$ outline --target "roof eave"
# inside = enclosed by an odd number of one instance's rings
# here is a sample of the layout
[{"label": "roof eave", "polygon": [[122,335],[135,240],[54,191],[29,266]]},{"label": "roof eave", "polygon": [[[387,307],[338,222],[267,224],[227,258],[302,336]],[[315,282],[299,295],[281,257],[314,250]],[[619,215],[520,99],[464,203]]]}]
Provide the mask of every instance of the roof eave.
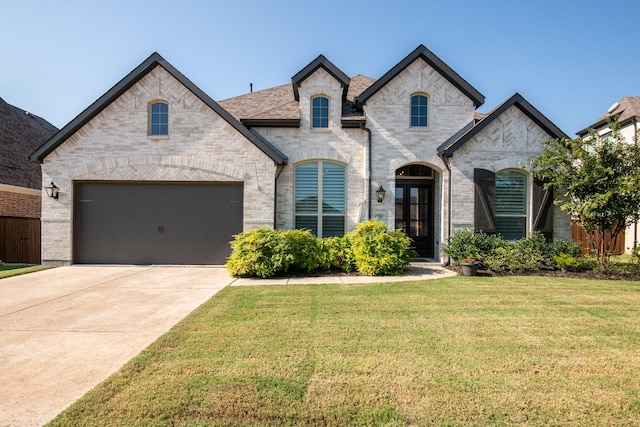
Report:
[{"label": "roof eave", "polygon": [[361,95],[356,98],[358,105],[366,104],[366,101],[417,59],[421,58],[461,91],[472,100],[476,109],[484,103],[485,97],[445,63],[432,52],[423,45],[420,45],[412,52],[362,93]]}]

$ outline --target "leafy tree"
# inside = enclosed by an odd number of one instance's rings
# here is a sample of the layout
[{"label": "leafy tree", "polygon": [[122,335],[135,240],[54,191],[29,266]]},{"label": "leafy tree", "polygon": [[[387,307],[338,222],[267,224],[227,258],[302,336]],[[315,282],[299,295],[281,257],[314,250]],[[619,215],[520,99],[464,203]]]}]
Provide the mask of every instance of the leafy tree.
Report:
[{"label": "leafy tree", "polygon": [[[601,137],[592,129],[585,138],[551,140],[544,143],[542,154],[530,163],[529,167],[534,176],[542,181],[546,188],[551,187],[564,196],[555,201],[561,209],[577,221],[588,233],[592,247],[597,250],[600,266],[607,267],[615,238],[640,217],[640,147],[635,141],[627,142],[621,134],[619,124],[613,121],[609,123],[612,130],[606,137]],[[605,239],[605,234],[610,232],[610,239]],[[596,249],[596,242],[598,236],[600,243]]]}]

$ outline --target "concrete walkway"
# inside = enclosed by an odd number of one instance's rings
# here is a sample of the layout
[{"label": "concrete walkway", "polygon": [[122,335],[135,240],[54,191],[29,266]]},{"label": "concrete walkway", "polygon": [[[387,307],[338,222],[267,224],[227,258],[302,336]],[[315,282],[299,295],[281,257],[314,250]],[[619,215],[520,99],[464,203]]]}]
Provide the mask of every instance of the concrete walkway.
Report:
[{"label": "concrete walkway", "polygon": [[231,278],[224,267],[68,266],[0,280],[0,426],[39,426],[49,421],[64,409],[113,373],[183,318],[225,286],[284,284],[357,283],[420,280],[445,277],[454,273],[432,264],[413,264],[407,276],[395,277],[327,276],[265,280]]}]

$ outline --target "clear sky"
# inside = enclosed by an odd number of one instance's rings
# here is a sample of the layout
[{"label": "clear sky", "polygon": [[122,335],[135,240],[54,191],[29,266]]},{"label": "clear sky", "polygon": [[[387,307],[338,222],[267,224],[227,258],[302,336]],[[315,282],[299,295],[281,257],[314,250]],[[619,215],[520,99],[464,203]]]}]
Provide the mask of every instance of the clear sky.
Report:
[{"label": "clear sky", "polygon": [[291,82],[290,78],[321,53],[348,75],[364,74],[377,79],[422,43],[484,95],[487,101],[478,110],[485,113],[518,92],[570,136],[596,121],[615,102],[624,96],[640,95],[640,57],[636,46],[640,38],[640,22],[637,0],[607,2],[600,0],[411,0],[327,0],[323,1],[257,0],[107,0],[0,0],[0,95],[6,102],[45,118],[57,127],[63,127],[150,55],[156,51],[214,99],[219,100],[247,93],[251,81],[255,91]]}]

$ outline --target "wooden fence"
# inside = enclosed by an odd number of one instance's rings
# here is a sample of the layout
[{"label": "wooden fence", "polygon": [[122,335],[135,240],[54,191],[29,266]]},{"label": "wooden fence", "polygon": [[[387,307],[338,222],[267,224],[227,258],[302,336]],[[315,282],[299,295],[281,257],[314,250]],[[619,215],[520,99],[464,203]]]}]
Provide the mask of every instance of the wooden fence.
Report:
[{"label": "wooden fence", "polygon": [[[575,220],[572,223],[572,240],[575,242],[582,242],[583,246],[583,254],[586,255],[591,252],[591,246],[588,235],[584,229],[577,224]],[[616,238],[613,253],[615,255],[625,254],[625,234],[623,230]],[[605,247],[610,243],[610,235],[605,232]],[[596,236],[596,247],[600,246],[600,238]]]},{"label": "wooden fence", "polygon": [[7,263],[41,264],[41,225],[40,218],[0,217],[0,261]]}]

